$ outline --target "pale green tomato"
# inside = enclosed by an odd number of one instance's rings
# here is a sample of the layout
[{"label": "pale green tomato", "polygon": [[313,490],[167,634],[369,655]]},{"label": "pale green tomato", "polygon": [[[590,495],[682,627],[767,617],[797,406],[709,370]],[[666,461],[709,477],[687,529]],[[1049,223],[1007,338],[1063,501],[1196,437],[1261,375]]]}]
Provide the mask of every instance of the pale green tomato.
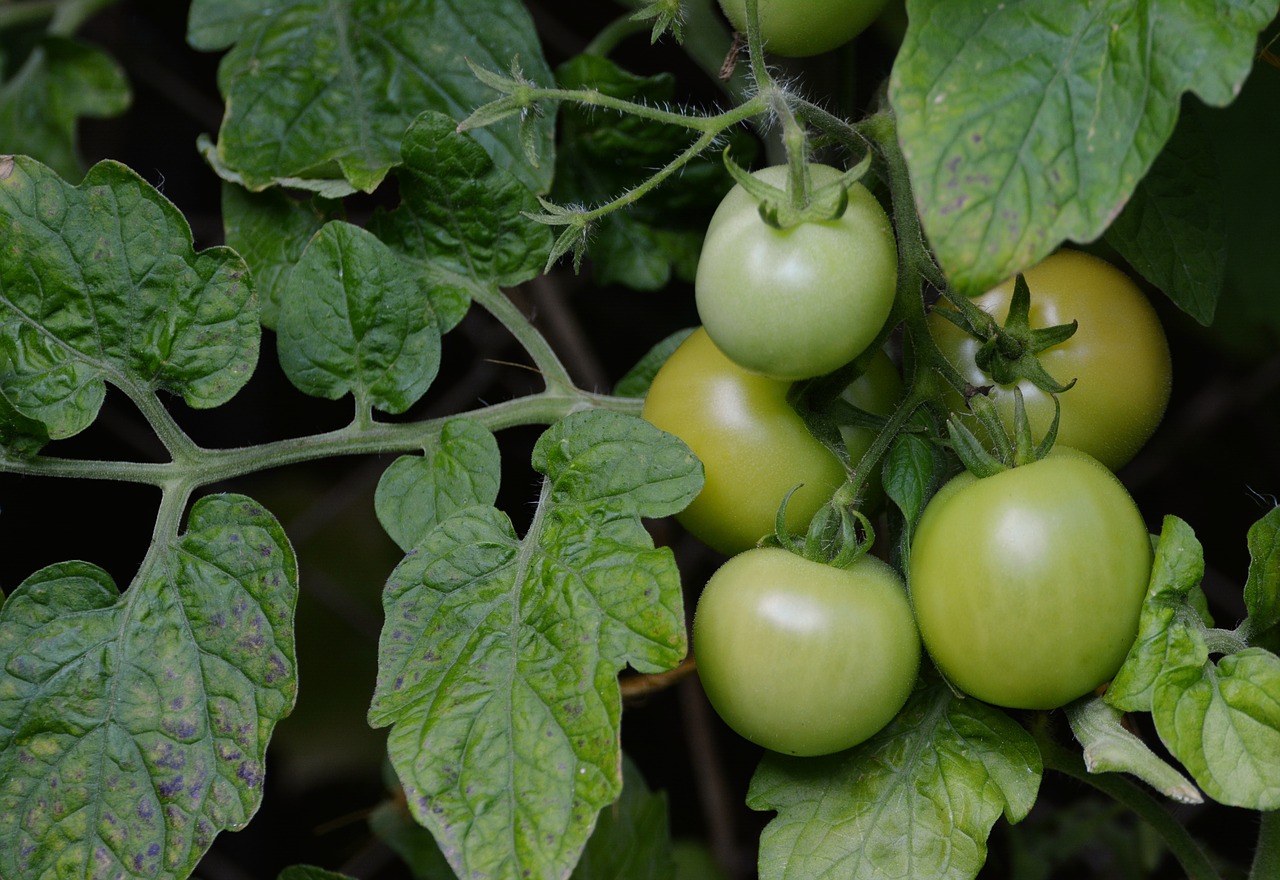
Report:
[{"label": "pale green tomato", "polygon": [[[737,185],[723,199],[709,224],[696,270],[695,295],[699,317],[717,347],[742,367],[770,377],[792,381],[830,373],[859,356],[878,336],[894,301],[897,270],[896,242],[891,224],[881,206],[866,188],[856,183],[848,189],[848,207],[837,220],[806,222],[780,230],[761,219],[757,200]],[[815,189],[836,180],[841,173],[826,165],[811,165],[811,180]],[[775,166],[755,172],[755,176],[780,189],[786,186],[787,168]]]},{"label": "pale green tomato", "polygon": [[[851,40],[868,27],[881,13],[888,0],[757,0],[762,35],[768,51],[787,57],[803,57],[829,51]],[[746,33],[746,0],[719,0],[726,16],[737,31]]]}]

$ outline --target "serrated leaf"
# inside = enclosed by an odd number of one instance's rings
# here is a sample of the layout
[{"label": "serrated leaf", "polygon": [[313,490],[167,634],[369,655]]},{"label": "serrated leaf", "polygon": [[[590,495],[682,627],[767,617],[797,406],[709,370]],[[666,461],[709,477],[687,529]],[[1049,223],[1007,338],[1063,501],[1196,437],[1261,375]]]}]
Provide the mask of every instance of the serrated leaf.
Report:
[{"label": "serrated leaf", "polygon": [[292,709],[296,688],[293,616],[297,593],[296,561],[285,534],[273,517],[249,498],[211,495],[193,505],[186,533],[172,537],[153,563],[122,597],[107,572],[85,562],[61,563],[34,573],[8,597],[0,616],[0,875],[28,880],[53,880],[74,864],[76,875],[94,880],[186,878],[219,831],[243,827],[261,802],[266,747],[274,725]]},{"label": "serrated leaf", "polygon": [[1261,633],[1280,623],[1280,507],[1273,507],[1266,515],[1251,526],[1248,533],[1248,544],[1251,561],[1244,589],[1244,598],[1251,629],[1256,633]]},{"label": "serrated leaf", "polygon": [[1066,707],[1066,713],[1074,734],[1082,746],[1085,766],[1089,773],[1125,772],[1135,775],[1165,795],[1182,803],[1196,804],[1204,802],[1199,791],[1179,772],[1155,755],[1140,738],[1123,726],[1121,712],[1097,697],[1090,696],[1076,701]]},{"label": "serrated leaf", "polygon": [[1226,227],[1221,181],[1211,143],[1195,104],[1188,101],[1174,133],[1119,215],[1105,233],[1106,241],[1146,278],[1188,314],[1207,327],[1211,323],[1226,275]]},{"label": "serrated leaf", "polygon": [[76,128],[80,117],[110,117],[124,112],[130,104],[131,96],[127,78],[118,64],[100,49],[63,37],[47,36],[38,44],[8,80],[0,84],[0,152],[32,156],[66,177],[79,177],[84,171],[77,149]]},{"label": "serrated leaf", "polygon": [[675,349],[696,329],[691,327],[682,329],[671,334],[652,347],[618,382],[613,392],[617,395],[627,397],[644,397],[658,371]]},{"label": "serrated leaf", "polygon": [[26,157],[0,157],[0,392],[23,417],[42,422],[53,440],[74,435],[92,423],[104,398],[106,381],[137,395],[164,390],[180,396],[192,407],[207,408],[225,403],[245,384],[256,365],[260,335],[256,303],[243,260],[225,246],[194,252],[191,229],[177,208],[128,168],[110,161],[94,165],[78,187],[65,183],[48,168]]},{"label": "serrated leaf", "polygon": [[352,392],[359,405],[370,405],[390,413],[403,413],[428,390],[440,364],[440,329],[427,293],[413,269],[370,232],[339,220],[326,224],[307,247],[287,284],[279,318],[279,357],[283,369],[295,386],[309,394],[334,400]]},{"label": "serrated leaf", "polygon": [[701,487],[701,467],[685,446],[637,418],[602,410],[573,414],[546,431],[535,446],[532,463],[547,479],[528,534],[519,538],[507,518],[494,508],[467,508],[440,522],[394,571],[383,594],[386,620],[380,646],[378,682],[368,720],[376,727],[392,726],[388,750],[416,819],[430,829],[458,874],[489,878],[568,877],[600,810],[619,792],[619,692],[615,676],[625,663],[648,673],[672,667],[686,654],[680,580],[669,549],[655,549],[639,518],[673,514],[687,504]]},{"label": "serrated leaf", "polygon": [[1209,796],[1224,804],[1258,810],[1280,809],[1280,658],[1262,648],[1248,648],[1199,667],[1187,666],[1166,671],[1157,682],[1152,713],[1159,734],[1163,742]]},{"label": "serrated leaf", "polygon": [[898,717],[876,736],[850,751],[824,758],[798,759],[767,753],[751,783],[747,802],[753,809],[778,811],[761,836],[760,879],[829,877],[913,880],[957,880],[975,877],[985,862],[987,833],[1002,813],[1014,823],[1024,817],[1036,800],[1042,767],[1039,751],[1029,734],[1002,712],[973,699],[960,699],[944,684],[935,680],[914,693]]},{"label": "serrated leaf", "polygon": [[384,529],[406,553],[427,535],[440,521],[467,507],[493,505],[497,498],[501,475],[501,466],[498,445],[492,433],[479,424],[463,419],[453,419],[443,426],[438,443],[425,450],[423,455],[405,455],[393,462],[379,481],[375,495],[375,511]]},{"label": "serrated leaf", "polygon": [[[530,15],[519,0],[476,0],[463,4],[414,0],[242,0],[226,9],[223,0],[194,0],[188,37],[198,48],[220,48],[236,41],[219,66],[219,88],[228,105],[215,147],[219,172],[231,172],[253,191],[288,181],[294,186],[323,188],[332,194],[335,182],[349,191],[373,192],[391,168],[400,164],[400,143],[411,122],[422,112],[434,109],[458,121],[493,94],[472,74],[466,59],[488,68],[506,69],[516,55],[528,77],[546,85],[552,81]],[[525,160],[518,124],[515,120],[477,133],[477,138],[497,161],[535,190],[545,190],[550,184],[549,162],[536,169]],[[532,122],[540,155],[553,156],[551,118]]]},{"label": "serrated leaf", "polygon": [[1183,93],[1192,92],[1213,106],[1230,103],[1252,66],[1256,35],[1277,13],[1275,0],[1214,0],[1193,4],[1170,4],[1156,0],[1099,0],[1087,3],[1034,0],[1018,3],[955,3],[944,0],[911,0],[908,5],[909,26],[891,75],[890,96],[924,229],[950,281],[963,293],[976,294],[1040,261],[1065,240],[1087,242],[1099,237],[1117,215],[1173,131]]},{"label": "serrated leaf", "polygon": [[225,243],[240,254],[252,271],[260,306],[260,319],[263,326],[272,329],[277,327],[280,304],[290,275],[313,236],[329,221],[346,219],[342,203],[327,200],[317,196],[304,201],[291,198],[280,190],[252,193],[234,184],[223,183],[221,205],[225,234]]},{"label": "serrated leaf", "polygon": [[1124,662],[1106,691],[1105,702],[1123,711],[1150,711],[1157,680],[1164,670],[1183,666],[1199,668],[1209,656],[1203,637],[1204,625],[1191,599],[1204,575],[1203,549],[1189,526],[1176,516],[1166,516],[1155,554],[1150,582],[1140,617],[1137,637]]},{"label": "serrated leaf", "polygon": [[403,143],[404,166],[398,173],[401,203],[394,211],[375,214],[368,227],[387,243],[429,271],[446,271],[462,278],[512,287],[541,273],[551,241],[550,230],[524,216],[539,209],[538,200],[527,187],[502,166],[495,163],[469,134],[455,132],[453,121],[438,113],[425,113],[408,129]]}]

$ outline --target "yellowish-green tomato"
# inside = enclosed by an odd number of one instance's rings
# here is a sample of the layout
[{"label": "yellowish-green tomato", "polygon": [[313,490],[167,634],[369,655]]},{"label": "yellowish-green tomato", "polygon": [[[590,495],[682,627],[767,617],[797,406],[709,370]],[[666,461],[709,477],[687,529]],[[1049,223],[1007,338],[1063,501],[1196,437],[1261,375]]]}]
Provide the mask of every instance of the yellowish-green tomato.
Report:
[{"label": "yellowish-green tomato", "polygon": [[839,460],[811,434],[803,421],[786,400],[791,383],[762,376],[743,369],[720,352],[701,327],[673,352],[655,376],[643,406],[643,418],[685,442],[704,465],[705,481],[702,491],[676,519],[691,533],[716,550],[730,556],[756,545],[760,538],[773,532],[777,511],[787,493],[796,488],[787,507],[787,530],[803,534],[814,514],[846,479],[845,471]]}]

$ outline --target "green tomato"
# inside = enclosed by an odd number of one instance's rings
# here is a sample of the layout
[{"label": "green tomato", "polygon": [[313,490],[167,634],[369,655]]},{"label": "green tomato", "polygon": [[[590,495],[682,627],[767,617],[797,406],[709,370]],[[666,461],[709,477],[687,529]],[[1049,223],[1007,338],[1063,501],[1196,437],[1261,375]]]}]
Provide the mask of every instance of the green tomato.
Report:
[{"label": "green tomato", "polygon": [[1150,539],[1139,510],[1117,478],[1094,458],[1063,446],[1042,460],[980,479],[967,472],[950,480],[929,502],[913,535],[908,572],[911,599],[924,646],[941,672],[961,691],[998,706],[1023,709],[1055,709],[1111,680],[1135,639],[1152,563]]},{"label": "green tomato", "polygon": [[[802,57],[822,53],[838,47],[857,36],[877,18],[888,0],[758,0],[758,12],[762,34],[767,50],[783,56]],[[720,0],[721,7],[734,28],[741,33],[746,33],[746,0]]]},{"label": "green tomato", "polygon": [[[1160,424],[1170,395],[1172,366],[1167,341],[1156,313],[1142,292],[1125,274],[1103,260],[1081,252],[1061,250],[1024,273],[1031,295],[1030,319],[1034,328],[1080,321],[1073,337],[1037,355],[1048,373],[1063,384],[1075,379],[1077,384],[1058,396],[1062,411],[1057,442],[1090,454],[1114,471],[1130,461]],[[942,353],[974,387],[991,386],[990,395],[1007,428],[1013,427],[1014,385],[998,385],[974,363],[980,343],[940,316],[931,315],[929,328]],[[1054,413],[1053,397],[1025,380],[1015,386],[1021,389],[1034,433],[1038,439],[1049,427]],[[973,301],[1003,324],[1012,296],[1014,281],[1009,280]],[[962,412],[965,406],[957,394],[951,401],[952,408]]]},{"label": "green tomato", "polygon": [[698,602],[693,625],[693,648],[701,681],[712,705],[731,728],[750,741],[780,753],[809,756],[832,753],[858,745],[884,727],[906,703],[917,676],[922,650],[901,579],[888,564],[866,554],[845,570],[814,562],[778,548],[758,548],[731,558],[710,578]]},{"label": "green tomato", "polygon": [[847,478],[843,465],[808,429],[786,398],[791,384],[750,373],[729,360],[716,347],[703,328],[697,329],[668,358],[653,379],[641,415],[657,427],[682,439],[704,464],[704,489],[676,519],[692,534],[727,556],[755,546],[760,538],[773,532],[778,509],[787,493],[799,486],[787,504],[787,529],[802,534],[814,514]]},{"label": "green tomato", "polygon": [[[859,356],[877,337],[894,302],[897,266],[896,244],[892,227],[880,204],[861,183],[848,188],[848,207],[837,220],[801,223],[781,230],[763,222],[755,199],[738,185],[727,194],[712,217],[701,250],[695,281],[697,311],[711,338],[726,355],[745,368],[774,378],[792,381],[830,373]],[[812,185],[816,189],[838,178],[840,172],[828,166],[811,165]],[[772,186],[785,187],[787,168],[777,165],[754,173]]]}]

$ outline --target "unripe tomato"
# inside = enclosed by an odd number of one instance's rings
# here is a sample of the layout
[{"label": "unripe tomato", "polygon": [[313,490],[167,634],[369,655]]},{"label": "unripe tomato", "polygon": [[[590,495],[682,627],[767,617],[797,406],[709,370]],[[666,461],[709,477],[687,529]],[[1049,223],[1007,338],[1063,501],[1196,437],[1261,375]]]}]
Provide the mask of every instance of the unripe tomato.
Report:
[{"label": "unripe tomato", "polygon": [[[1130,461],[1159,425],[1170,397],[1172,367],[1168,344],[1157,315],[1141,290],[1119,269],[1084,252],[1062,250],[1023,273],[1031,294],[1030,320],[1034,328],[1080,321],[1077,331],[1071,338],[1040,353],[1038,358],[1050,375],[1063,384],[1075,379],[1077,384],[1058,396],[1062,411],[1057,442],[1090,454],[1114,471]],[[992,386],[990,395],[1008,429],[1013,423],[1015,385],[999,385],[974,363],[980,343],[940,316],[930,315],[930,330],[942,353],[974,387]],[[1050,427],[1054,411],[1053,398],[1027,380],[1016,384],[1022,391],[1032,427],[1037,439]],[[975,304],[1004,324],[1015,283],[1010,279],[974,300]],[[950,404],[959,412],[965,406],[957,394]]]},{"label": "unripe tomato", "polygon": [[[896,238],[884,210],[866,188],[856,183],[848,188],[848,205],[840,218],[777,229],[761,219],[757,200],[738,184],[725,196],[709,224],[696,270],[695,293],[698,313],[711,339],[730,359],[749,370],[775,378],[793,381],[830,373],[859,356],[877,337],[893,305],[897,272]],[[838,179],[840,172],[826,165],[810,165],[812,184],[815,189]],[[755,172],[755,176],[778,188],[786,186],[787,168],[775,166]]]},{"label": "unripe tomato", "polygon": [[787,529],[802,533],[819,507],[827,501],[847,477],[841,462],[811,434],[787,400],[790,383],[754,374],[738,366],[721,353],[701,327],[673,352],[657,373],[646,396],[642,414],[650,423],[682,439],[703,463],[706,477],[702,491],[676,519],[692,534],[728,556],[754,546],[760,538],[773,532],[779,505],[790,490],[799,486],[788,503]]},{"label": "unripe tomato", "polygon": [[[762,34],[767,50],[783,56],[796,57],[810,56],[831,50],[849,41],[866,29],[882,11],[888,0],[758,0],[758,11]],[[721,7],[736,30],[746,33],[746,0],[720,0]]]},{"label": "unripe tomato", "polygon": [[1024,709],[1052,709],[1084,695],[1114,676],[1135,639],[1152,563],[1151,541],[1139,510],[1116,477],[1092,457],[1066,447],[1056,447],[1046,458],[980,480],[967,472],[950,480],[928,503],[912,539],[908,575],[911,600],[922,640],[938,669],[961,691],[996,705]]},{"label": "unripe tomato", "polygon": [[699,674],[708,698],[725,722],[742,736],[766,748],[786,754],[812,756],[848,749],[880,731],[904,705],[916,681],[921,654],[920,643],[900,576],[885,562],[865,554],[846,570],[808,560],[779,548],[759,548],[734,556],[715,573],[704,588],[695,613],[692,640]]}]

